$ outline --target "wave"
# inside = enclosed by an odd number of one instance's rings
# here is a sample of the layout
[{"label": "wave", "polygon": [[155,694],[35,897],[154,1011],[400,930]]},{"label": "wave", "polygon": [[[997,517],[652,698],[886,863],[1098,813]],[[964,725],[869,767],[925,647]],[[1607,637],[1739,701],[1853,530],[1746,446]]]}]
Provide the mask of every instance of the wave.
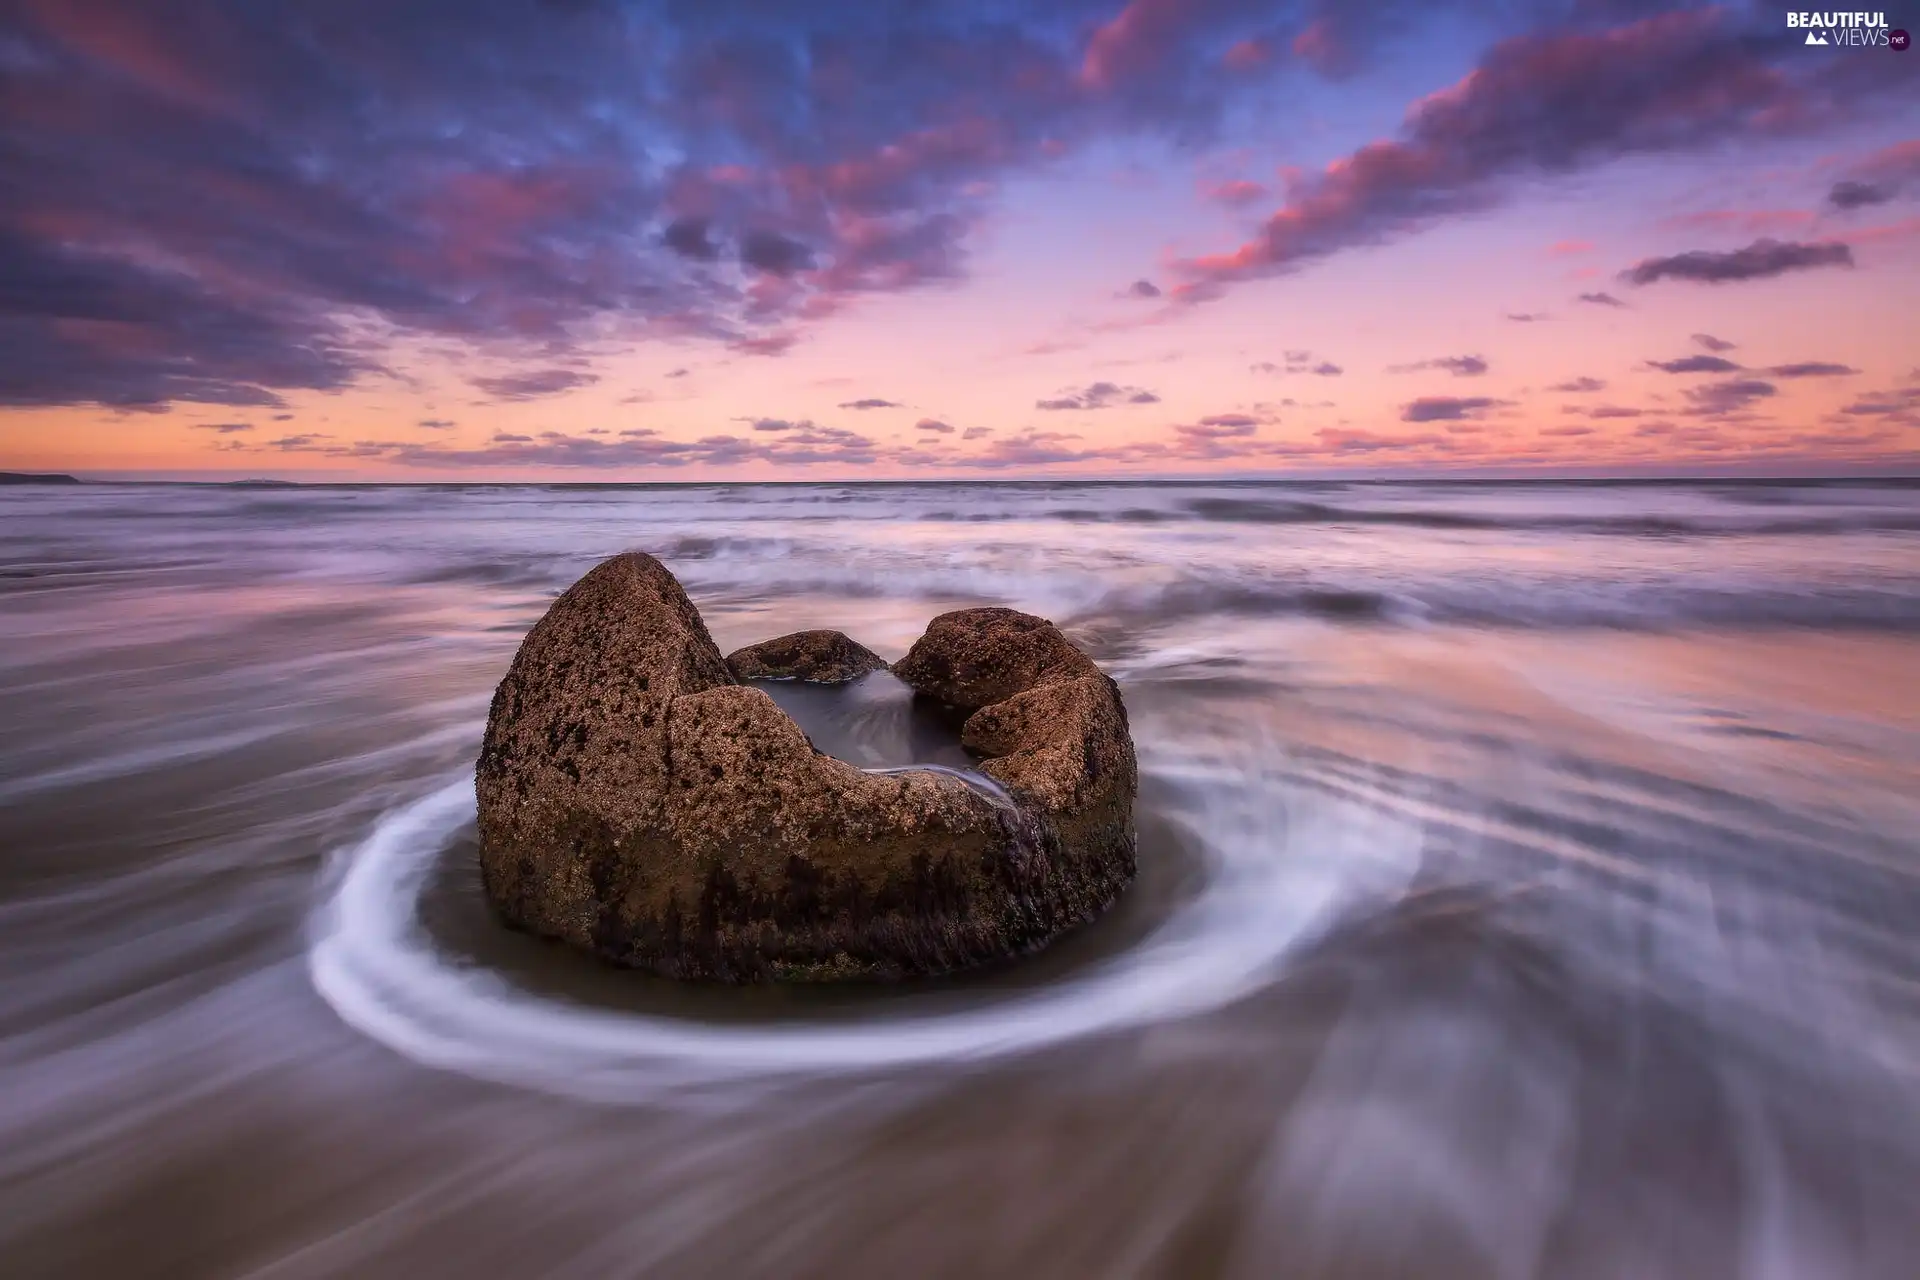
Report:
[{"label": "wave", "polygon": [[307,966],[316,989],[347,1023],[417,1062],[490,1080],[599,1102],[632,1103],[675,1092],[711,1094],[731,1086],[1006,1057],[1080,1038],[1192,1015],[1223,1006],[1262,986],[1292,951],[1360,899],[1395,898],[1417,870],[1422,846],[1420,825],[1364,805],[1340,803],[1282,782],[1285,762],[1277,745],[1236,743],[1233,758],[1162,754],[1160,780],[1185,796],[1181,822],[1199,843],[1208,866],[1206,885],[1138,945],[1071,980],[960,1012],[895,1016],[872,1022],[742,1027],[557,1004],[440,953],[420,922],[418,902],[439,857],[473,817],[472,775],[465,774],[380,820],[363,841],[339,854],[335,887],[313,926]]},{"label": "wave", "polygon": [[1209,497],[1166,508],[1134,506],[1112,508],[1074,507],[1041,509],[995,507],[971,510],[940,508],[915,513],[911,518],[930,523],[996,524],[1019,522],[1142,525],[1181,523],[1293,526],[1371,526],[1497,533],[1557,533],[1650,538],[1691,537],[1787,537],[1920,532],[1920,515],[1891,511],[1794,518],[1672,517],[1649,515],[1488,515],[1456,510],[1347,507],[1305,501]]},{"label": "wave", "polygon": [[1368,568],[1267,569],[1244,565],[1144,566],[1116,556],[1108,568],[1049,572],[1019,563],[996,564],[988,554],[969,561],[891,557],[851,547],[837,557],[791,551],[779,556],[670,562],[697,600],[736,602],[808,595],[1011,604],[1069,626],[1113,620],[1142,626],[1204,617],[1301,618],[1354,626],[1461,626],[1549,630],[1592,629],[1655,631],[1705,627],[1808,628],[1904,632],[1920,629],[1920,595],[1910,579],[1891,575],[1814,585],[1776,579],[1644,580],[1574,576],[1522,578],[1413,574]]},{"label": "wave", "polygon": [[1541,531],[1653,537],[1682,536],[1783,536],[1920,531],[1920,513],[1876,512],[1791,519],[1756,519],[1630,515],[1486,515],[1436,509],[1395,509],[1339,507],[1316,503],[1205,497],[1187,505],[1197,519],[1216,522],[1262,524],[1347,524],[1486,531]]}]

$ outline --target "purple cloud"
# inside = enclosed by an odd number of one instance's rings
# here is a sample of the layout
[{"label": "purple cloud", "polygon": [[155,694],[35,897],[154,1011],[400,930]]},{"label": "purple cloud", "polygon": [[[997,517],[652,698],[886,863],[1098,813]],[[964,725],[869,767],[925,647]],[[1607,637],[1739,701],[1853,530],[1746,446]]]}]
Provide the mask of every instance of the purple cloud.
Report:
[{"label": "purple cloud", "polygon": [[1404,406],[1401,418],[1407,422],[1455,421],[1480,417],[1487,409],[1501,405],[1507,402],[1487,397],[1421,397]]},{"label": "purple cloud", "polygon": [[1742,366],[1723,357],[1712,355],[1692,355],[1665,361],[1648,361],[1648,366],[1673,374],[1714,373],[1738,371]]},{"label": "purple cloud", "polygon": [[1193,440],[1217,440],[1250,437],[1257,431],[1260,420],[1250,415],[1238,413],[1230,413],[1207,416],[1192,424],[1177,424],[1174,429],[1178,436]]},{"label": "purple cloud", "polygon": [[1479,376],[1488,373],[1489,363],[1480,355],[1463,355],[1465,356],[1442,357],[1404,365],[1390,366],[1389,371],[1399,373],[1438,369],[1447,371],[1456,376]]},{"label": "purple cloud", "polygon": [[1853,267],[1854,260],[1850,246],[1839,242],[1806,243],[1761,239],[1743,248],[1726,252],[1696,250],[1670,256],[1645,259],[1621,273],[1622,280],[1641,286],[1667,279],[1712,283],[1737,282],[1769,278],[1794,271],[1833,266]]},{"label": "purple cloud", "polygon": [[1848,85],[1782,42],[1755,41],[1745,23],[1725,12],[1707,9],[1668,12],[1611,27],[1539,31],[1494,44],[1471,75],[1415,104],[1398,140],[1373,142],[1292,186],[1286,204],[1266,221],[1258,236],[1228,254],[1182,260],[1175,268],[1189,280],[1175,295],[1195,302],[1214,297],[1232,282],[1276,274],[1344,249],[1377,242],[1497,202],[1517,178],[1574,171],[1625,156],[1680,152],[1724,144],[1733,137],[1777,135],[1830,115],[1843,94],[1875,91],[1885,82],[1870,77]]},{"label": "purple cloud", "polygon": [[1773,366],[1764,371],[1770,376],[1789,379],[1817,377],[1836,377],[1857,375],[1861,370],[1840,363],[1819,361],[1806,361]]},{"label": "purple cloud", "polygon": [[1754,379],[1738,379],[1689,389],[1685,394],[1694,407],[1688,411],[1700,415],[1715,416],[1733,413],[1744,409],[1759,400],[1774,396],[1777,390],[1770,382]]},{"label": "purple cloud", "polygon": [[1852,167],[1851,176],[1834,183],[1828,194],[1828,202],[1839,210],[1851,210],[1890,202],[1920,180],[1920,138],[1888,146],[1868,156]]},{"label": "purple cloud", "polygon": [[474,377],[471,383],[497,400],[521,401],[560,394],[597,382],[599,376],[573,369],[556,368],[519,374]]},{"label": "purple cloud", "polygon": [[1097,381],[1080,390],[1063,392],[1058,396],[1037,401],[1035,408],[1056,411],[1104,409],[1116,404],[1149,404],[1158,402],[1159,398],[1155,393],[1141,388],[1125,386],[1107,381]]}]

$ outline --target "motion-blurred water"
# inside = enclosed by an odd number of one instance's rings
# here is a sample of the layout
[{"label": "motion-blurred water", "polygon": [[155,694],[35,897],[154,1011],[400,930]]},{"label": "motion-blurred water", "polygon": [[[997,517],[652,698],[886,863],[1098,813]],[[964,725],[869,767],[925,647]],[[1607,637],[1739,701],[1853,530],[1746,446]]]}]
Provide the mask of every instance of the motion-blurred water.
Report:
[{"label": "motion-blurred water", "polygon": [[[1869,484],[972,485],[332,488],[97,486],[0,492],[0,1272],[8,1276],[1269,1276],[1836,1280],[1920,1275],[1920,486]],[[1114,914],[1025,962],[958,981],[866,992],[690,990],[615,971],[495,927],[477,893],[470,772],[490,691],[544,604],[601,556],[650,549],[683,579],[723,649],[801,627],[834,626],[897,658],[936,611],[991,600],[1055,618],[1122,682],[1143,766],[1141,879]],[[775,689],[822,745],[864,766],[962,759],[883,673],[847,690]]]}]

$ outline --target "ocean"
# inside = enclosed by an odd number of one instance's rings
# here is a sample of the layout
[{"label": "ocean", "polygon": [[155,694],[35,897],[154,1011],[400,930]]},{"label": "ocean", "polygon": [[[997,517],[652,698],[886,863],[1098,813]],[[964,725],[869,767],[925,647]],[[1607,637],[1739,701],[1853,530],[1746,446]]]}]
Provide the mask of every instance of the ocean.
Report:
[{"label": "ocean", "polygon": [[[1577,1280],[1908,1280],[1920,1254],[1920,483],[1840,481],[293,486],[97,484],[0,492],[0,1268],[22,1277],[1391,1277]],[[894,660],[941,610],[998,602],[1054,619],[1121,684],[1142,766],[1140,878],[1114,911],[1037,955],[951,980],[866,989],[690,988],[611,968],[497,926],[478,891],[471,774],[492,689],[546,603],[600,559],[628,548],[655,553],[684,583],[723,651],[799,628],[834,627]],[[819,745],[861,766],[966,762],[887,673],[842,689],[772,687]]]}]

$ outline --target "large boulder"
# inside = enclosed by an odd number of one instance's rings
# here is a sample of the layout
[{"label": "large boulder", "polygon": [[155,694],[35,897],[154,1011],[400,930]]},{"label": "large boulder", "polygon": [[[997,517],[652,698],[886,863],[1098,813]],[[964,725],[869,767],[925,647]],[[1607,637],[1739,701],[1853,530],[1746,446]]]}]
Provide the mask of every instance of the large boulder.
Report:
[{"label": "large boulder", "polygon": [[1117,688],[1047,623],[1005,610],[971,610],[938,618],[903,664],[913,687],[974,711],[962,733],[998,786],[928,769],[874,775],[821,753],[764,691],[737,684],[679,583],[652,557],[630,552],[600,564],[560,597],[528,635],[495,694],[477,772],[481,868],[487,897],[506,922],[628,965],[679,978],[743,981],[897,977],[945,972],[1035,948],[1107,906],[1133,876],[1135,763]]},{"label": "large boulder", "polygon": [[837,630],[813,630],[796,632],[739,649],[725,659],[730,672],[739,680],[798,680],[816,683],[845,683],[873,671],[884,669],[889,665],[877,655]]}]

